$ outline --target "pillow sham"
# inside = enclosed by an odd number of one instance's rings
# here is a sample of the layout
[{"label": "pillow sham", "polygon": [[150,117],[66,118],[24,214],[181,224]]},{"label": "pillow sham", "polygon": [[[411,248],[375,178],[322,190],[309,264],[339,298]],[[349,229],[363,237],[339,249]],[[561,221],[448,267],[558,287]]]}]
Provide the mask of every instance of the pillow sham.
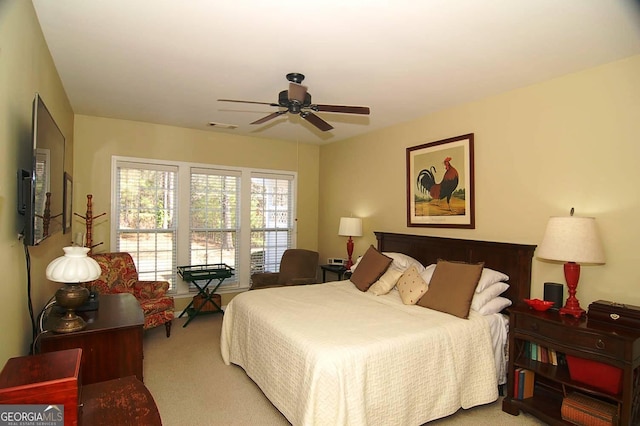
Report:
[{"label": "pillow sham", "polygon": [[463,318],[468,318],[471,303],[474,292],[481,275],[484,263],[472,264],[457,262],[438,260],[426,294],[420,298],[417,304],[424,307],[436,310]]},{"label": "pillow sham", "polygon": [[402,253],[392,252],[381,252],[385,255],[393,259],[393,261],[390,267],[397,269],[404,273],[409,267],[414,266],[418,273],[424,272],[425,267],[420,262],[410,256]]},{"label": "pillow sham", "polygon": [[424,294],[428,292],[428,285],[422,278],[415,267],[416,266],[411,266],[399,279],[396,285],[399,291],[402,302],[407,305],[415,305]]},{"label": "pillow sham", "polygon": [[475,291],[479,293],[486,289],[488,287],[499,282],[505,282],[509,280],[509,277],[505,274],[501,272],[488,268],[484,268],[481,276]]},{"label": "pillow sham", "polygon": [[391,263],[392,259],[382,254],[371,245],[362,258],[357,269],[353,273],[350,278],[350,281],[360,290],[364,292],[383,275]]},{"label": "pillow sham", "polygon": [[429,284],[431,279],[432,279],[433,273],[436,267],[436,264],[432,264],[424,268],[424,270],[420,274],[425,283]]},{"label": "pillow sham", "polygon": [[386,294],[390,292],[396,284],[399,279],[403,274],[400,270],[395,269],[390,266],[384,274],[373,284],[369,287],[368,291],[376,295],[377,296]]},{"label": "pillow sham", "polygon": [[474,293],[471,304],[471,308],[477,311],[483,306],[490,301],[496,297],[500,295],[509,288],[509,284],[501,282],[493,285],[487,288],[479,293]]},{"label": "pillow sham", "polygon": [[511,300],[503,297],[496,297],[488,302],[477,311],[478,312],[483,315],[489,315],[501,312],[504,309],[512,305]]}]

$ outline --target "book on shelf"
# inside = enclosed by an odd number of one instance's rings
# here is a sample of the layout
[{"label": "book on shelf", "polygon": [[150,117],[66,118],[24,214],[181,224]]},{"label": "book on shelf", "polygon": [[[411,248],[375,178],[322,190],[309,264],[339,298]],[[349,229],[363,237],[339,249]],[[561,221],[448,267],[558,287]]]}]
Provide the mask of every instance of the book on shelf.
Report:
[{"label": "book on shelf", "polygon": [[561,361],[556,350],[551,348],[548,348],[532,342],[526,342],[525,349],[525,356],[534,361],[551,364],[555,366],[561,365]]},{"label": "book on shelf", "polygon": [[526,369],[522,368],[517,368],[514,373],[514,398],[519,399],[523,399],[532,397],[534,393],[535,373],[531,370]]},{"label": "book on shelf", "polygon": [[535,374],[532,370],[525,369],[523,371],[524,379],[523,377],[524,384],[523,388],[522,399],[530,398],[533,397],[534,392]]},{"label": "book on shelf", "polygon": [[561,415],[562,419],[579,425],[590,426],[612,426],[618,424],[618,407],[614,404],[609,403],[586,395],[579,392],[572,392],[563,399],[561,407]]}]

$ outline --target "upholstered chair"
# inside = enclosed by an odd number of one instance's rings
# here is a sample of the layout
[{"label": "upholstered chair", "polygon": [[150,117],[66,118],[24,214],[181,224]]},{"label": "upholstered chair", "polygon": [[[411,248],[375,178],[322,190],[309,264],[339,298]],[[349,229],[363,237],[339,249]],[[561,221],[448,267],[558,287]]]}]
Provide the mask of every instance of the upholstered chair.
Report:
[{"label": "upholstered chair", "polygon": [[318,252],[302,249],[289,249],[284,252],[280,263],[279,272],[270,272],[254,273],[251,277],[251,289],[287,286],[290,285],[297,285],[312,284],[317,282],[317,273],[319,260],[319,256]]},{"label": "upholstered chair", "polygon": [[174,299],[166,294],[169,288],[169,283],[165,281],[139,281],[136,267],[130,254],[122,252],[93,254],[91,257],[97,261],[101,268],[101,276],[96,280],[85,284],[87,288],[100,294],[131,293],[138,301],[143,311],[144,317],[144,330],[164,324],[166,329],[166,337],[170,336],[171,326],[174,315]]}]

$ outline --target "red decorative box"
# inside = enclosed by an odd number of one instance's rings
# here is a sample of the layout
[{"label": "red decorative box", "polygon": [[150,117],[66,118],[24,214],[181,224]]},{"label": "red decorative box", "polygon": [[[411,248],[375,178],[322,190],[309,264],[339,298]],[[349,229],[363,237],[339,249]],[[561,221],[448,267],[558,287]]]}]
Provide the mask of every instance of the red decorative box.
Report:
[{"label": "red decorative box", "polygon": [[622,386],[622,369],[598,362],[569,355],[566,355],[567,362],[571,379],[588,385],[607,393],[614,395],[620,394]]}]

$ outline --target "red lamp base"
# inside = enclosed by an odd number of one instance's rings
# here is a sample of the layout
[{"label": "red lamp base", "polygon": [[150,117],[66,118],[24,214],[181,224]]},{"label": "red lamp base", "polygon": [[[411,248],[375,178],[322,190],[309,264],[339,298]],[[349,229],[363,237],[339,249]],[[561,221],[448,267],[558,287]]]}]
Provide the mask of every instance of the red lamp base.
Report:
[{"label": "red lamp base", "polygon": [[586,311],[578,306],[577,308],[573,307],[574,308],[569,308],[565,306],[559,309],[559,313],[563,315],[571,315],[575,317],[575,318],[579,318],[586,313]]},{"label": "red lamp base", "polygon": [[569,294],[564,307],[560,308],[559,313],[563,315],[571,315],[579,319],[586,311],[580,307],[578,299],[575,297],[580,273],[580,265],[574,262],[568,262],[564,264],[564,272]]},{"label": "red lamp base", "polygon": [[349,238],[347,242],[347,250],[348,258],[347,263],[345,266],[348,271],[353,266],[353,262],[352,258],[354,247],[354,243],[351,236],[349,236]]}]

